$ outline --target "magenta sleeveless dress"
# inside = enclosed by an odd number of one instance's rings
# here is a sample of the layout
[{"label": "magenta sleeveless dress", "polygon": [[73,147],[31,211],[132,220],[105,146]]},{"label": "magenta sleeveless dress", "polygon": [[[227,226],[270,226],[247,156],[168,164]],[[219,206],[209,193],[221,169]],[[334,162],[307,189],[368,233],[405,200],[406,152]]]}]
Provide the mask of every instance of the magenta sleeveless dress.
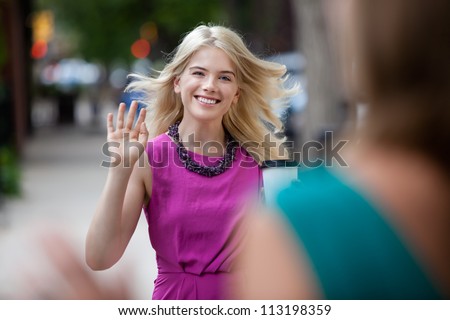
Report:
[{"label": "magenta sleeveless dress", "polygon": [[[240,241],[236,231],[241,218],[243,205],[258,196],[262,178],[260,169],[252,157],[242,148],[237,149],[233,166],[220,175],[213,177],[206,177],[190,171],[185,168],[179,159],[175,143],[165,133],[148,142],[146,150],[152,169],[153,183],[151,199],[145,210],[151,244],[156,253],[158,272],[154,285],[153,299],[188,300],[211,300],[228,298],[227,289],[235,279],[233,272],[233,261],[237,253]],[[207,165],[212,165],[220,159],[201,155],[190,152],[195,161]]]}]

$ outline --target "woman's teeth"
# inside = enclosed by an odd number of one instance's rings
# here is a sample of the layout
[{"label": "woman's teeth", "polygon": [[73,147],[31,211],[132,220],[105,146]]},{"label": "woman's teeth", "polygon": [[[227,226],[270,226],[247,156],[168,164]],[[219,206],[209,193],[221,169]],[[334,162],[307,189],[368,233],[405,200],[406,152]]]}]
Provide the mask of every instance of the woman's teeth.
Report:
[{"label": "woman's teeth", "polygon": [[198,97],[197,100],[203,103],[208,104],[216,104],[217,102],[217,100],[213,99],[209,99],[201,97]]}]

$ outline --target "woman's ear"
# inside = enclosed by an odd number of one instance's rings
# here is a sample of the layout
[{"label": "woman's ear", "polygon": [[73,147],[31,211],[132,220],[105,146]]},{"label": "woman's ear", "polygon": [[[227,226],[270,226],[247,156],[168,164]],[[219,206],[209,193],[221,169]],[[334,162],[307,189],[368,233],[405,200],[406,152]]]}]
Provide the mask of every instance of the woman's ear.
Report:
[{"label": "woman's ear", "polygon": [[238,100],[239,100],[240,90],[239,88],[238,88],[236,93],[233,99],[233,103],[232,101],[233,104],[237,104]]},{"label": "woman's ear", "polygon": [[180,80],[180,76],[176,76],[173,83],[174,85],[174,90],[176,94],[177,92],[177,94],[181,92],[181,89],[179,84]]}]

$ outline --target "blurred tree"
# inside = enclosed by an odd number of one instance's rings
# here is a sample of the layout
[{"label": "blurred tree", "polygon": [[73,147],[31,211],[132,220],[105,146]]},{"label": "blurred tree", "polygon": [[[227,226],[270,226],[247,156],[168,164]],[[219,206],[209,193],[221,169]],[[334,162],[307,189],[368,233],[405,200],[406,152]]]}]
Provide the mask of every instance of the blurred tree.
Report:
[{"label": "blurred tree", "polygon": [[229,17],[228,24],[241,32],[244,36],[253,52],[265,55],[271,55],[277,52],[293,51],[296,47],[295,45],[294,36],[297,32],[295,22],[295,14],[293,8],[293,3],[299,0],[221,0]]},{"label": "blurred tree", "polygon": [[84,58],[88,60],[97,60],[109,65],[117,60],[129,61],[133,59],[130,49],[132,44],[140,38],[141,27],[146,23],[151,22],[156,26],[157,34],[152,49],[151,58],[159,58],[162,51],[171,51],[178,42],[181,35],[201,22],[220,22],[223,18],[219,0],[192,0],[188,1],[170,0],[85,0],[71,1],[49,0],[36,0],[38,9],[49,9],[54,11],[56,24],[64,29],[65,35],[72,35],[69,40],[76,42],[73,47]]},{"label": "blurred tree", "polygon": [[181,36],[201,23],[214,23],[234,27],[243,34],[253,50],[258,53],[269,54],[279,51],[290,51],[295,49],[294,40],[295,27],[292,6],[293,0],[189,0],[85,0],[71,1],[49,0],[35,0],[38,9],[49,9],[54,11],[57,26],[63,28],[66,40],[72,42],[77,52],[81,54],[85,59],[101,61],[108,65],[117,60],[131,61],[133,57],[130,51],[131,45],[140,38],[141,27],[146,23],[152,22],[156,28],[157,36],[152,44],[150,58],[154,60],[160,58],[163,52],[168,53],[178,44]]},{"label": "blurred tree", "polygon": [[30,99],[31,63],[28,55],[31,39],[31,31],[26,22],[27,17],[31,11],[31,0],[16,1],[12,0],[0,0],[0,203],[3,194],[10,195],[20,193],[20,177],[19,170],[20,164],[18,158],[21,154],[26,136],[31,134]]},{"label": "blurred tree", "polygon": [[201,23],[228,24],[228,15],[220,0],[192,0],[188,1],[178,0],[153,0],[150,15],[150,19],[156,23],[158,27],[160,40],[159,42],[161,51],[168,52],[172,51],[179,42],[182,35],[186,33]]}]

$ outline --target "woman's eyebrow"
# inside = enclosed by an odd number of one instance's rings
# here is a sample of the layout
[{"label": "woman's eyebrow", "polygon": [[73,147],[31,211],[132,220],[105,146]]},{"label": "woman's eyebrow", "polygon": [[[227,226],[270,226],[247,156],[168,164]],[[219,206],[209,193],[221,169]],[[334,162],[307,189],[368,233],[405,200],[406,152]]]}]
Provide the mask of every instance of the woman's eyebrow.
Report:
[{"label": "woman's eyebrow", "polygon": [[[207,71],[209,70],[203,67],[197,66],[193,66],[189,68],[189,70],[194,69],[198,69],[203,71]],[[232,71],[228,70],[224,70],[219,72],[219,73],[223,73],[232,74],[235,78],[235,73]]]}]

